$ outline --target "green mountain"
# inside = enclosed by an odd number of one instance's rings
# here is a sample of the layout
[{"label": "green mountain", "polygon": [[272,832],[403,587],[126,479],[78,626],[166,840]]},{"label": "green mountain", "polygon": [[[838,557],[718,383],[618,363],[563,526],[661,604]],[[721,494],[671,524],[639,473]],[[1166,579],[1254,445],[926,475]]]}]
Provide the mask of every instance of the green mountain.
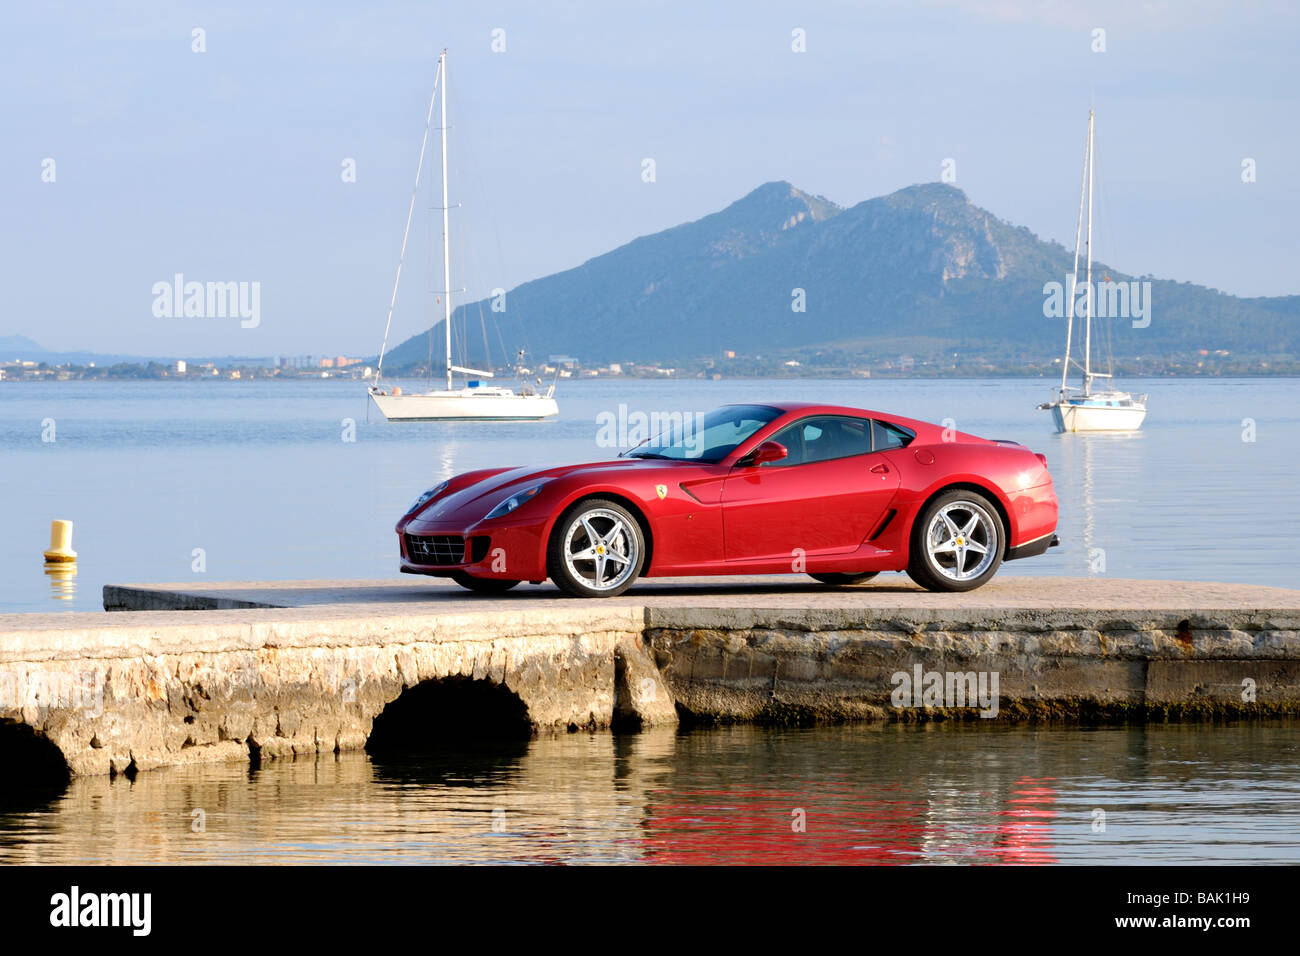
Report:
[{"label": "green mountain", "polygon": [[[1045,282],[1064,283],[1073,253],[972,204],[961,190],[947,184],[920,184],[845,209],[782,182],[767,183],[717,213],[634,241],[569,270],[524,284],[507,293],[506,336],[523,321],[537,357],[560,353],[577,356],[587,365],[606,361],[685,362],[733,350],[739,354],[862,357],[911,354],[919,360],[953,354],[1038,362],[1049,361],[1063,349],[1065,319],[1044,317]],[[1116,357],[1194,358],[1199,350],[1294,358],[1300,351],[1300,297],[1240,298],[1201,286],[1145,277],[1150,283],[1150,325],[1136,329],[1128,316],[1100,323],[1096,335],[1110,335]],[[470,364],[483,362],[480,320],[501,319],[486,300],[456,309],[452,326]],[[395,369],[428,363],[429,338],[421,333],[392,350],[385,364]],[[1132,282],[1136,277],[1094,262],[1094,281]],[[801,288],[806,311],[792,309]],[[435,365],[442,349],[435,338]]]}]

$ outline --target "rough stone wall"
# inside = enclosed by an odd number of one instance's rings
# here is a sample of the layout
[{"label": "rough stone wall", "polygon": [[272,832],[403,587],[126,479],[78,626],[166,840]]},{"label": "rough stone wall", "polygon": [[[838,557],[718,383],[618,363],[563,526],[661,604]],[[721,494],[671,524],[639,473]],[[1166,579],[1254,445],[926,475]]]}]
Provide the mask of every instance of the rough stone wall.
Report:
[{"label": "rough stone wall", "polygon": [[978,708],[898,706],[893,693],[903,685],[897,674],[963,672],[997,676],[998,717],[1117,717],[1159,714],[1254,716],[1300,712],[1300,631],[1247,622],[1195,619],[1085,621],[1082,627],[1067,628],[1051,618],[1013,630],[988,628],[987,623],[936,620],[876,621],[867,628],[845,629],[838,620],[800,622],[759,612],[737,629],[705,615],[654,615],[645,637],[676,701],[689,715],[706,720],[767,720],[924,719],[928,716],[972,716]]},{"label": "rough stone wall", "polygon": [[[6,636],[0,647],[0,719],[30,725],[60,750],[73,774],[99,774],[194,762],[270,758],[363,748],[375,716],[406,689],[424,681],[460,676],[500,683],[519,697],[536,732],[610,727],[617,708],[643,725],[676,721],[672,700],[640,641],[636,614],[586,614],[553,617],[530,625],[488,619],[449,626],[445,620],[425,630],[420,622],[399,622],[388,628],[295,624],[202,635],[193,650],[182,650],[182,635],[137,635],[141,653],[110,656],[85,650],[80,657],[45,646],[29,660],[20,659],[23,641]],[[615,669],[635,675],[631,687],[616,688]],[[107,641],[120,652],[134,647],[117,632]],[[384,643],[365,643],[382,634]]]},{"label": "rough stone wall", "polygon": [[0,633],[0,723],[22,722],[57,748],[74,774],[100,774],[203,761],[264,759],[363,748],[375,717],[408,687],[455,675],[496,682],[519,697],[536,732],[672,724],[681,711],[706,720],[922,719],[975,714],[975,706],[896,706],[896,675],[913,671],[996,675],[999,719],[1041,716],[1255,716],[1300,712],[1300,611],[1105,612],[1074,609],[1024,610],[644,607],[584,601],[578,606],[383,617],[359,610],[277,609],[139,613],[107,625],[99,618]]}]

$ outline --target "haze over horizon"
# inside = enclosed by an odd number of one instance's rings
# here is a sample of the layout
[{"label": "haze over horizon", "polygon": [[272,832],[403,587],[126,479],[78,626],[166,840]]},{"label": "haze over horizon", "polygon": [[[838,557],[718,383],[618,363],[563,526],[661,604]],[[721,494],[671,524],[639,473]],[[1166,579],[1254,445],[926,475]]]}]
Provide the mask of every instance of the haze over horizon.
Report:
[{"label": "haze over horizon", "polygon": [[[445,11],[397,0],[360,11],[333,1],[305,10],[116,3],[86,10],[59,4],[8,9],[0,36],[0,104],[10,146],[0,154],[0,270],[8,296],[0,336],[24,335],[51,349],[155,355],[373,354],[383,329],[437,53],[449,47],[453,241],[453,288],[467,288],[459,303],[575,266],[626,242],[718,211],[765,182],[780,180],[844,206],[940,178],[948,159],[969,199],[1003,219],[1072,248],[1087,110],[1098,109],[1098,256],[1129,272],[1203,284],[1242,296],[1298,294],[1288,225],[1300,214],[1300,184],[1288,171],[1300,148],[1296,125],[1300,18],[1283,4],[1056,4],[938,0],[923,4],[757,4],[729,9],[610,8],[578,1],[550,9],[511,3]],[[193,280],[261,283],[261,322],[243,329],[237,319],[157,319],[150,288],[179,272]],[[422,189],[390,342],[428,327],[440,280],[439,235]],[[426,159],[424,186],[437,185],[436,138]],[[1241,181],[1246,158],[1255,160],[1257,181]],[[642,181],[644,159],[655,160],[655,182]],[[791,49],[795,29],[805,31],[806,52]],[[41,181],[46,159],[55,160],[55,182]],[[1093,52],[1096,28],[1105,29],[1105,52]],[[504,52],[492,51],[495,29],[504,30]],[[356,182],[340,175],[347,160],[355,160]],[[545,352],[543,329],[529,337]]]}]

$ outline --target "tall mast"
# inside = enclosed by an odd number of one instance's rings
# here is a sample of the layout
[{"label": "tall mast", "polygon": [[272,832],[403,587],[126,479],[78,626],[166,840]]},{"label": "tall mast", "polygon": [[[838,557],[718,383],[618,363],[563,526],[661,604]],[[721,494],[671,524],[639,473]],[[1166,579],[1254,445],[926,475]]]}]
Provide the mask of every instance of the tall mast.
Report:
[{"label": "tall mast", "polygon": [[444,309],[447,390],[451,391],[453,386],[451,332],[450,322],[451,318],[450,289],[449,219],[447,160],[447,134],[446,101],[447,94],[445,58],[447,53],[444,49],[439,58],[442,88],[441,107],[442,204],[443,222]]},{"label": "tall mast", "polygon": [[377,366],[376,385],[382,384],[382,371],[393,314],[408,242],[413,213],[418,196],[422,170],[427,146],[428,134],[438,93],[438,82],[440,74],[436,71],[434,86],[426,115],[426,124],[421,144],[413,189],[404,230],[394,284],[387,315],[383,340]]},{"label": "tall mast", "polygon": [[1084,385],[1084,396],[1090,395],[1092,375],[1090,369],[1091,347],[1091,321],[1093,313],[1092,258],[1091,244],[1092,240],[1094,147],[1094,111],[1090,108],[1089,119],[1087,160],[1088,195],[1087,206],[1087,247],[1086,292],[1087,297],[1086,314],[1086,331]]},{"label": "tall mast", "polygon": [[1072,333],[1077,286],[1077,271],[1083,225],[1085,199],[1087,190],[1088,161],[1090,151],[1086,143],[1084,160],[1081,172],[1081,186],[1079,210],[1076,222],[1076,240],[1067,303],[1067,339],[1063,361],[1061,391],[1063,398],[1067,386],[1068,374],[1072,359]]}]

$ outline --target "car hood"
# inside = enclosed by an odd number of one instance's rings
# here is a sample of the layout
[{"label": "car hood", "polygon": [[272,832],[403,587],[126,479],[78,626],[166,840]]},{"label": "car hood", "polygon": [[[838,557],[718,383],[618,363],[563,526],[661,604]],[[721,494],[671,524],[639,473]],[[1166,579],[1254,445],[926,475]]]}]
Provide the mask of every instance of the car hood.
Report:
[{"label": "car hood", "polygon": [[462,523],[466,520],[477,521],[483,519],[494,506],[512,495],[545,481],[561,479],[575,479],[584,483],[624,482],[634,477],[645,479],[658,472],[669,470],[682,481],[701,465],[694,462],[672,462],[663,460],[622,458],[598,462],[543,468],[522,467],[509,469],[487,477],[433,500],[416,513],[403,519],[408,530],[416,531],[451,521]]}]

